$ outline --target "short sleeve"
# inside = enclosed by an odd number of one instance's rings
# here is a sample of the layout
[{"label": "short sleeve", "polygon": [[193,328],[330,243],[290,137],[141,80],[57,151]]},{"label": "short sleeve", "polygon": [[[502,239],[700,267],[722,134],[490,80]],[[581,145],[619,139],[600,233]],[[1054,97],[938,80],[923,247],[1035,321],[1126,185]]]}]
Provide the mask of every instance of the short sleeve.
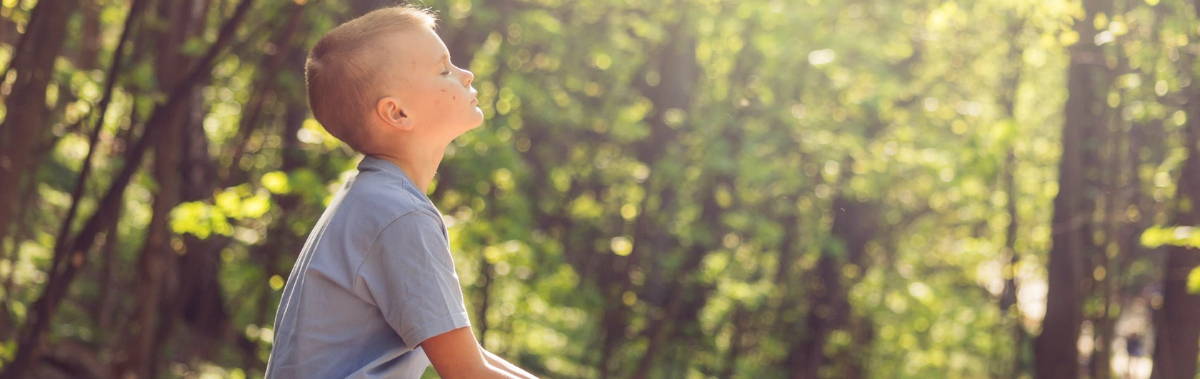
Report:
[{"label": "short sleeve", "polygon": [[460,284],[442,225],[432,214],[416,211],[399,217],[383,229],[359,268],[355,291],[365,296],[378,307],[385,320],[408,345],[414,347],[427,339],[461,327],[470,326]]}]

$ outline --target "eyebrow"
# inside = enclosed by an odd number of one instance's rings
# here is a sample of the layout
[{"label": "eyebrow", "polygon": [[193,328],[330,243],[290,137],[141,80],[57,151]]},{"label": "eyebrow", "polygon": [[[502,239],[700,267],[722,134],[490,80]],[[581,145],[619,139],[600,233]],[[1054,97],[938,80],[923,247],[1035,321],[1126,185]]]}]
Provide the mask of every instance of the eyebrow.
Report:
[{"label": "eyebrow", "polygon": [[439,58],[437,62],[440,63],[444,62],[449,60],[449,55],[447,54],[442,54]]}]

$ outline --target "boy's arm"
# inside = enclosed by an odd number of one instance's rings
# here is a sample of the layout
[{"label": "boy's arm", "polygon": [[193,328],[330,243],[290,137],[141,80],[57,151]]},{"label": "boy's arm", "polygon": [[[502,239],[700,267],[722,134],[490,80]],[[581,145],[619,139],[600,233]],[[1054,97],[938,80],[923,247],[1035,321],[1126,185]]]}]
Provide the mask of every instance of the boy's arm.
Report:
[{"label": "boy's arm", "polygon": [[513,364],[506,361],[502,358],[481,347],[480,348],[487,362],[492,366],[504,370],[517,377],[524,379],[537,379],[537,377],[533,375]]},{"label": "boy's arm", "polygon": [[469,327],[462,327],[427,339],[420,344],[439,376],[445,379],[476,378],[518,379],[519,377],[492,365],[485,360],[483,352]]}]

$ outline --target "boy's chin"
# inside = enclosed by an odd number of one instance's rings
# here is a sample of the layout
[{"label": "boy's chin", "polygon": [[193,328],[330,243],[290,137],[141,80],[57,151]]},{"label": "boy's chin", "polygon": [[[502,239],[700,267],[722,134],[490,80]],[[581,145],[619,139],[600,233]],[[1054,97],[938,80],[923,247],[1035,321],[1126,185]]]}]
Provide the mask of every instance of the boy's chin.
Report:
[{"label": "boy's chin", "polygon": [[479,108],[476,108],[476,116],[470,124],[469,129],[474,129],[484,124],[485,119],[482,112]]}]

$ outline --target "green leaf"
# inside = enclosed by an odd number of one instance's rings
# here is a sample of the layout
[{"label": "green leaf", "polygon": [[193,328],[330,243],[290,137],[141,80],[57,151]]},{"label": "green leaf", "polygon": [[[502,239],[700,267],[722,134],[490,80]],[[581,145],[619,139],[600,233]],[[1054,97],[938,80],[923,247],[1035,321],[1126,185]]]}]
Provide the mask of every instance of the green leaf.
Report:
[{"label": "green leaf", "polygon": [[181,51],[184,55],[191,57],[198,57],[204,54],[207,49],[208,45],[201,37],[195,37],[187,39],[183,45]]},{"label": "green leaf", "polygon": [[240,217],[241,215],[242,200],[234,187],[219,192],[215,197],[215,205],[225,214],[235,217]]},{"label": "green leaf", "polygon": [[[156,78],[153,65],[149,61],[136,64],[132,69],[132,72],[127,76],[132,82],[134,87],[144,91],[150,91],[156,88],[157,84],[157,78]],[[141,102],[149,104],[149,106],[153,106],[153,102]]]},{"label": "green leaf", "polygon": [[267,173],[262,176],[261,180],[262,186],[272,193],[277,194],[285,194],[290,193],[291,189],[287,174],[281,171],[273,171]]},{"label": "green leaf", "polygon": [[225,228],[220,228],[218,224],[223,223],[227,225],[223,214],[221,214],[210,205],[201,201],[193,201],[179,204],[170,213],[170,226],[173,232],[180,234],[191,234],[201,239],[205,239],[215,232],[224,234]]},{"label": "green leaf", "polygon": [[1153,248],[1165,245],[1200,248],[1200,228],[1188,226],[1179,226],[1177,227],[1151,227],[1145,230],[1141,236],[1141,243],[1145,246]]},{"label": "green leaf", "polygon": [[1192,269],[1188,276],[1187,281],[1187,288],[1189,293],[1194,294],[1200,294],[1200,267]]},{"label": "green leaf", "polygon": [[266,212],[270,210],[271,206],[270,195],[265,191],[257,193],[254,196],[242,199],[241,218],[257,218],[263,216]]}]

